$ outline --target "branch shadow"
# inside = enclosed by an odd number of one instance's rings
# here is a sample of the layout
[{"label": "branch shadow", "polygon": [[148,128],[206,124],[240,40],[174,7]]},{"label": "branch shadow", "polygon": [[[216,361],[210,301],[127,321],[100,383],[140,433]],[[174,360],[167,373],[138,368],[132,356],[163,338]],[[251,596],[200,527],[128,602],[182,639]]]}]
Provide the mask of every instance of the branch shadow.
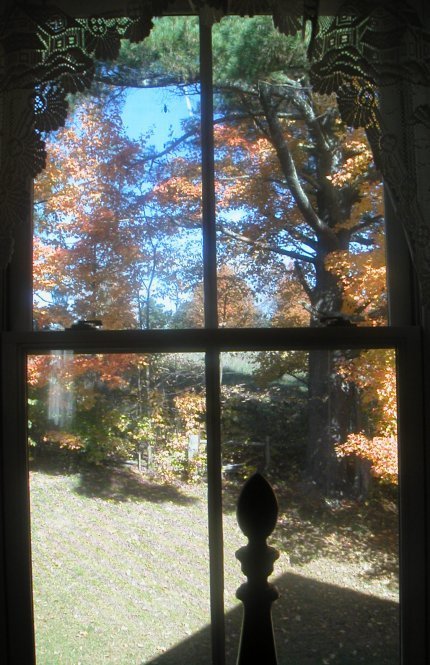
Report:
[{"label": "branch shadow", "polygon": [[385,490],[375,491],[374,495],[365,502],[346,500],[335,502],[331,505],[321,499],[303,494],[298,488],[288,489],[277,487],[276,492],[279,502],[279,516],[273,542],[276,547],[288,552],[291,564],[305,564],[317,557],[337,557],[341,549],[342,560],[354,562],[359,558],[368,563],[368,577],[389,577],[396,581],[398,575],[399,559],[399,539],[397,497],[395,493]]},{"label": "branch shadow", "polygon": [[[275,583],[281,594],[273,609],[275,638],[279,665],[313,665],[325,663],[332,665],[398,665],[400,661],[399,650],[399,607],[397,603],[321,582],[288,572],[276,579]],[[199,665],[210,661],[210,629],[208,625],[197,633],[178,644],[165,653],[149,661],[144,665]],[[226,665],[236,665],[242,615],[241,606],[226,613]]]}]

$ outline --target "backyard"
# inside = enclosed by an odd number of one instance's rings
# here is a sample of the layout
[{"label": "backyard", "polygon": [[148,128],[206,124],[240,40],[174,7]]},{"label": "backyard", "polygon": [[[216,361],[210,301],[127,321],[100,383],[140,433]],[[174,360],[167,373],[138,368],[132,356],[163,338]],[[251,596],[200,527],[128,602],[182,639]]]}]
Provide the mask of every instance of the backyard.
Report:
[{"label": "backyard", "polygon": [[[102,663],[168,665],[200,665],[210,659],[206,484],[202,482],[192,485],[180,483],[158,483],[133,469],[111,465],[71,467],[45,463],[34,464],[31,473],[32,538],[37,665],[95,665]],[[394,494],[376,487],[367,501],[322,502],[302,492],[300,482],[292,476],[286,482],[274,481],[280,508],[278,524],[271,542],[281,553],[272,578],[282,594],[272,610],[280,665],[348,664],[393,665],[398,659],[397,519]],[[243,580],[234,552],[247,541],[236,526],[235,505],[241,482],[224,481],[225,592],[228,665],[236,661],[242,609],[233,594]]]}]

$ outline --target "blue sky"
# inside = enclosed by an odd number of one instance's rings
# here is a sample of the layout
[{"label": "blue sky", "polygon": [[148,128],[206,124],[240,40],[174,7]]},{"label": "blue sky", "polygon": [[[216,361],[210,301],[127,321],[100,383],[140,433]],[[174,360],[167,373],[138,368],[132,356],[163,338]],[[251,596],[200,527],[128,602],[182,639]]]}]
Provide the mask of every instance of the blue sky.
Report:
[{"label": "blue sky", "polygon": [[156,148],[162,148],[171,136],[179,136],[181,132],[181,121],[190,115],[197,102],[196,96],[187,96],[172,88],[152,88],[148,89],[133,89],[128,91],[123,113],[123,122],[131,139],[138,139],[140,135],[152,127],[154,131],[153,140]]}]

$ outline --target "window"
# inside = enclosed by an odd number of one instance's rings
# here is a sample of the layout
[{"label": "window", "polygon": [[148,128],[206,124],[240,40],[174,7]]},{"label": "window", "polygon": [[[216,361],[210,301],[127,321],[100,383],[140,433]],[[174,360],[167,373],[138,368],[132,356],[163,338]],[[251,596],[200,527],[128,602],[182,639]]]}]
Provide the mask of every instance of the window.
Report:
[{"label": "window", "polygon": [[[27,525],[33,523],[33,542],[38,538],[34,529],[43,529],[44,504],[37,514],[36,500],[40,500],[42,494],[34,495],[31,505],[33,518],[29,514],[26,467],[28,462],[27,439],[27,413],[32,423],[45,419],[53,425],[49,443],[80,448],[85,440],[85,453],[96,457],[104,452],[100,449],[98,432],[92,439],[87,430],[83,433],[85,414],[90,412],[89,404],[99,404],[104,399],[106,412],[115,415],[113,401],[115,389],[123,405],[135,398],[115,382],[114,363],[122,363],[122,378],[131,367],[135,378],[149,366],[149,358],[160,357],[164,369],[168,365],[167,359],[177,370],[176,384],[167,375],[162,380],[170,384],[169,406],[189,392],[196,431],[191,431],[187,441],[187,463],[184,473],[197,472],[200,452],[203,451],[201,464],[207,479],[209,568],[206,581],[210,591],[210,629],[203,623],[199,631],[189,620],[188,608],[177,608],[176,614],[185,617],[179,646],[172,641],[155,645],[154,652],[147,651],[146,662],[190,662],[190,654],[197,643],[196,663],[208,657],[210,642],[212,647],[212,663],[234,662],[237,641],[237,610],[227,613],[227,633],[224,626],[224,597],[229,601],[236,580],[225,579],[230,572],[225,563],[234,552],[237,536],[230,526],[231,503],[240,484],[234,479],[234,473],[240,477],[249,469],[264,466],[271,473],[272,464],[287,466],[274,476],[281,485],[282,498],[295,504],[295,498],[287,484],[294,480],[289,466],[299,469],[303,462],[303,451],[291,446],[288,455],[279,449],[284,419],[289,422],[291,437],[302,433],[303,422],[295,420],[296,415],[318,413],[320,420],[314,419],[313,433],[320,446],[311,451],[311,488],[315,487],[314,495],[307,489],[305,504],[297,509],[303,513],[297,516],[296,533],[304,533],[304,545],[309,549],[307,539],[325,539],[327,544],[333,536],[336,548],[336,536],[340,523],[335,516],[347,511],[348,503],[360,500],[370,477],[366,465],[372,462],[366,457],[366,463],[352,468],[346,464],[345,473],[352,473],[352,486],[356,485],[357,497],[336,486],[330,470],[335,463],[332,448],[325,457],[322,451],[327,440],[319,436],[316,429],[322,418],[320,406],[341,406],[328,395],[345,394],[345,374],[348,362],[356,366],[361,375],[371,372],[369,361],[360,365],[358,361],[368,350],[376,350],[372,357],[374,367],[378,353],[387,361],[386,370],[393,378],[396,375],[394,354],[397,362],[397,397],[400,411],[400,560],[402,641],[400,646],[391,644],[390,662],[419,662],[424,634],[424,612],[419,612],[422,624],[416,623],[412,632],[412,622],[417,614],[417,607],[422,609],[423,591],[419,578],[423,575],[424,561],[420,558],[423,548],[414,546],[416,534],[422,534],[423,473],[420,424],[420,399],[411,400],[411,396],[419,392],[418,377],[420,367],[418,332],[412,328],[342,325],[347,323],[345,313],[327,295],[337,295],[336,289],[318,290],[318,275],[323,271],[325,279],[335,279],[336,263],[330,272],[326,270],[325,257],[319,256],[315,247],[328,239],[327,232],[322,239],[318,235],[318,221],[309,215],[312,233],[306,230],[302,221],[295,219],[289,239],[277,228],[281,213],[276,207],[278,197],[295,196],[298,209],[306,207],[303,181],[307,181],[311,197],[319,198],[313,189],[314,170],[320,168],[308,135],[303,141],[294,127],[289,127],[288,109],[285,102],[285,88],[295,91],[294,82],[260,80],[266,73],[263,58],[258,72],[260,103],[265,112],[265,134],[257,145],[248,128],[238,121],[236,126],[222,125],[218,114],[223,103],[225,114],[238,110],[231,89],[214,114],[210,27],[200,22],[200,91],[201,91],[202,268],[204,301],[202,318],[201,295],[196,288],[192,295],[199,315],[194,318],[195,326],[183,325],[173,329],[157,321],[149,312],[150,294],[146,293],[146,317],[136,282],[149,283],[150,275],[133,277],[131,292],[136,296],[131,308],[132,322],[119,325],[111,318],[110,330],[81,329],[45,330],[46,313],[60,305],[44,286],[38,290],[39,316],[46,298],[45,319],[39,318],[38,329],[21,334],[5,334],[4,359],[8,384],[5,387],[12,411],[16,411],[16,419],[9,420],[6,439],[18,443],[8,446],[5,452],[5,468],[13,470],[5,478],[8,518],[7,558],[14,573],[9,590],[12,662],[30,662],[33,657],[30,538],[11,516],[19,514]],[[269,284],[267,277],[259,282],[249,270],[257,263],[258,254],[276,241],[277,254],[297,261],[286,277],[286,287],[281,295],[287,293],[288,279],[292,290],[307,290],[312,307],[295,311],[293,306],[306,297],[296,295],[290,301],[277,303],[274,296],[270,307],[278,309],[272,327],[267,325],[269,308],[258,307],[253,304],[262,282]],[[333,599],[333,607],[341,597],[346,604],[355,602],[354,610],[360,597],[351,592],[340,592],[335,583],[305,583],[306,554],[300,562],[302,575],[287,573],[286,604],[281,606],[287,612],[286,616],[280,610],[277,622],[281,642],[286,623],[309,623],[310,597],[321,596],[324,602],[317,608],[320,615],[328,597]],[[253,169],[268,171],[275,154],[269,152],[268,137],[273,139],[279,159],[288,156],[281,141],[276,145],[275,138],[281,114],[290,140],[306,157],[302,177],[294,179],[291,167],[287,174],[295,194],[290,194],[278,175],[268,179],[264,186],[271,187],[272,200],[265,189],[257,203],[253,189],[242,187],[241,172],[245,163],[249,170],[243,173],[244,180],[253,179]],[[141,588],[136,595],[136,611],[154,612],[156,607],[164,632],[173,620],[165,610],[169,603],[174,604],[174,582],[166,582],[172,571],[174,555],[162,562],[161,552],[155,560],[158,577],[153,589]],[[112,256],[107,256],[97,298],[92,303],[88,287],[89,277],[80,294],[61,294],[70,323],[82,304],[82,318],[99,318],[100,293],[111,277],[108,268],[113,265]],[[349,647],[336,634],[336,645],[328,640],[322,646],[318,656],[329,657],[335,646],[339,651],[335,653],[338,659],[347,656],[380,664],[387,654],[360,643],[357,635],[357,648],[348,651]],[[396,633],[396,603],[363,601],[363,616],[373,612],[373,628],[362,627],[380,640],[376,625],[382,616]],[[38,414],[37,397],[31,392],[32,372],[37,365],[50,368],[43,388],[47,396],[47,414]],[[156,438],[153,411],[141,416],[139,426],[147,426],[135,436],[145,439],[146,447],[138,462],[151,467],[151,437]],[[246,240],[254,237],[263,213],[268,221],[265,236],[257,236],[250,254],[239,254],[231,242],[241,234]],[[185,550],[184,567],[192,571],[191,578],[205,563],[200,539],[191,556],[186,551],[186,540],[176,544]],[[308,378],[304,372],[317,372],[324,363],[329,369],[317,390],[305,392],[299,388]],[[179,507],[182,495],[186,506],[191,494],[171,488],[172,522],[178,519]],[[72,432],[60,426],[74,418],[73,410],[77,408],[76,395],[79,393],[81,401],[80,432]],[[268,380],[264,389],[250,387],[256,379],[249,368],[258,363],[263,373],[276,379]],[[290,514],[289,530],[280,531],[277,537],[284,554],[288,553],[289,537],[294,540],[293,513]],[[378,217],[377,201],[374,209],[365,211],[367,218],[359,221],[363,244],[369,243],[369,216]],[[358,138],[351,134],[348,138],[352,162],[351,171],[358,167],[353,158],[364,159]],[[282,266],[285,268],[285,261],[267,260],[257,266],[263,274],[276,275]],[[112,565],[118,578],[124,577],[127,585],[127,570],[134,570],[119,559],[125,556],[123,550]],[[105,300],[107,314],[102,316],[106,320],[115,311],[122,293]],[[213,44],[221,45],[226,43],[227,21],[221,23]],[[248,30],[248,26],[255,26],[250,34],[258,40],[260,33],[256,26],[264,26],[264,21],[245,21],[243,30]],[[303,104],[305,114],[313,110],[306,105],[308,91],[295,97],[296,110]],[[281,655],[287,659],[299,646],[283,641]],[[347,293],[354,270],[359,273],[361,267],[354,264],[344,279],[343,290]],[[191,375],[198,376],[198,392],[186,376],[183,367],[193,367]],[[118,639],[112,649],[121,659],[127,641]],[[36,604],[36,645],[38,644],[38,616],[41,617],[40,630],[45,632],[44,617]],[[92,385],[86,367],[89,358],[97,358],[98,368],[92,366]],[[100,584],[112,583],[111,578],[102,577],[99,570],[90,570],[90,578],[100,576]],[[254,123],[261,128],[261,119],[253,106],[248,113]],[[356,423],[351,423],[351,411],[347,413],[350,434],[361,433]],[[124,437],[117,436],[115,454],[121,458]],[[341,412],[331,413],[328,423],[333,431],[335,419],[338,426]],[[63,249],[73,249],[79,241],[72,238],[65,239]],[[303,326],[304,315],[314,322],[339,325]],[[82,496],[95,488],[94,478],[84,487],[81,484]],[[205,396],[205,428],[203,426],[201,406],[196,401]],[[93,627],[91,621],[80,636],[85,643]],[[38,238],[48,244],[52,231],[48,228]],[[337,123],[329,111],[321,108],[327,123]],[[173,224],[178,211],[183,215],[184,207],[174,199],[177,208],[172,213]],[[341,167],[336,171],[339,180],[352,176]],[[43,575],[40,569],[34,573],[35,590]],[[64,572],[64,580],[79,574],[78,569]],[[124,632],[129,632],[127,609],[124,610]],[[162,455],[152,459],[152,465],[163,465]],[[55,517],[67,519],[67,505]],[[355,414],[358,421],[370,418],[369,413]],[[71,367],[80,367],[82,371],[74,371],[74,383],[70,381]],[[149,489],[154,503],[160,488]],[[102,486],[98,500],[106,499],[106,487]],[[201,643],[195,641],[195,634],[205,630]],[[136,378],[128,381],[135,392],[139,380]],[[239,317],[246,308],[252,315],[249,319]],[[93,553],[94,560],[99,552],[96,536]],[[158,394],[166,394],[165,384],[161,381]],[[100,261],[93,275],[95,279],[101,274]],[[139,658],[140,643],[131,644]],[[289,590],[297,595],[288,606]],[[340,244],[337,248],[340,265],[343,249]],[[203,526],[198,527],[202,540],[206,540]],[[86,214],[92,201],[85,201],[83,205]],[[315,520],[320,520],[321,530],[314,530]],[[159,587],[167,584],[169,587],[165,596]],[[30,408],[27,412],[24,395],[30,399]],[[229,239],[224,245],[220,243],[220,234]],[[82,503],[71,504],[71,510],[78,510]],[[43,558],[43,553],[33,548],[34,555]],[[49,656],[40,656],[40,662],[49,662]],[[122,535],[133,542],[131,531]],[[84,657],[95,662],[90,650]],[[320,635],[327,636],[323,621]],[[164,647],[167,650],[163,657],[157,649]],[[144,239],[154,247],[154,237]],[[30,387],[25,389],[25,369]],[[300,544],[295,543],[295,554],[300,553]],[[141,262],[143,271],[148,264],[147,258]],[[129,406],[118,417],[131,413]],[[160,214],[154,203],[150,212]],[[175,432],[169,431],[167,437],[171,442]],[[41,253],[40,262],[46,261],[46,253]],[[199,215],[199,208],[191,210],[192,215]],[[269,53],[276,60],[280,52]],[[202,554],[202,561],[196,562],[194,558]],[[115,494],[110,494],[107,499],[115,501]],[[182,650],[187,642],[191,651]],[[397,539],[394,531],[387,537]],[[90,583],[87,576],[82,589]],[[44,554],[48,562],[52,552]],[[83,541],[89,532],[82,531]],[[55,566],[54,556],[48,565]],[[148,191],[139,192],[144,199]],[[74,650],[76,643],[65,648]],[[178,463],[185,465],[183,455]],[[307,644],[308,633],[302,633]],[[229,216],[229,208],[237,213]],[[193,520],[197,520],[196,514],[190,513]],[[377,182],[374,191],[382,187]],[[47,327],[58,321],[48,321]],[[351,621],[357,621],[356,611]],[[74,491],[73,500],[80,495]],[[396,515],[390,517],[395,525]],[[116,287],[112,279],[110,289]],[[227,298],[233,293],[232,303]],[[207,443],[201,444],[194,436]],[[297,71],[297,80],[303,75]],[[169,273],[166,282],[173,279]],[[263,435],[269,429],[270,437]],[[53,629],[54,639],[58,629]],[[82,292],[86,296],[79,301]]]}]

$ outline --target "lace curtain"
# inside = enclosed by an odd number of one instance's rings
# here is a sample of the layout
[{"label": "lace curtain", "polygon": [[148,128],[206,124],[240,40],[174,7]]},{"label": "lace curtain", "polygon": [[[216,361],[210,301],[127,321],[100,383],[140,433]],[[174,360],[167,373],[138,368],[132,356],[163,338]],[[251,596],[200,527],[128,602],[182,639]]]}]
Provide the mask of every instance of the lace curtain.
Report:
[{"label": "lace curtain", "polygon": [[[378,166],[382,173],[395,209],[404,227],[417,273],[424,305],[430,304],[430,34],[429,17],[410,3],[391,1],[351,3],[308,0],[193,0],[190,4],[195,11],[212,12],[217,19],[226,11],[246,16],[264,10],[272,14],[275,25],[282,33],[293,34],[302,29],[308,20],[312,25],[312,35],[309,51],[312,83],[316,92],[336,93],[340,112],[347,125],[365,128]],[[6,267],[12,255],[14,238],[19,225],[30,221],[30,180],[44,168],[45,153],[42,132],[53,131],[64,124],[67,114],[67,94],[90,86],[94,70],[94,59],[114,59],[117,55],[122,37],[138,43],[150,33],[153,17],[160,16],[169,6],[169,0],[144,0],[126,3],[115,11],[109,2],[96,4],[105,8],[103,13],[77,19],[64,10],[65,0],[59,0],[63,8],[34,3],[12,4],[5,10],[0,22],[1,161],[0,166],[0,267]]]}]

